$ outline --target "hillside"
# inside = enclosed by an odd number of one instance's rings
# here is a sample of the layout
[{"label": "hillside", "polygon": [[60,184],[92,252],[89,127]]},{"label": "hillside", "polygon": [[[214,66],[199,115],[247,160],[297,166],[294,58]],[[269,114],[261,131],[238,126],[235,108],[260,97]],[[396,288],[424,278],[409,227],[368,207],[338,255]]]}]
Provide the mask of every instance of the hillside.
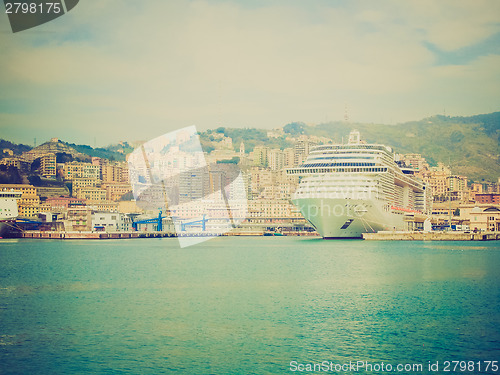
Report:
[{"label": "hillside", "polygon": [[[93,148],[87,145],[81,145],[65,142],[57,139],[53,139],[34,148],[20,144],[15,144],[6,140],[0,139],[0,151],[8,149],[13,151],[14,155],[22,155],[30,160],[29,154],[34,153],[53,153],[64,159],[66,161],[76,160],[89,161],[91,157],[98,157],[111,160],[125,160],[125,155],[133,150],[132,146],[125,142],[116,145],[112,145],[102,148]],[[1,157],[8,157],[8,154],[2,152]],[[62,162],[63,160],[58,160],[58,162]]]},{"label": "hillside", "polygon": [[79,145],[72,143],[64,143],[68,146],[83,154],[87,155],[91,157],[99,157],[104,159],[121,161],[125,161],[125,155],[133,151],[133,148],[125,142],[118,145],[113,145],[103,148],[93,148],[87,145]]},{"label": "hillside", "polygon": [[349,132],[353,129],[359,130],[363,139],[370,143],[379,143],[391,146],[397,153],[421,153],[432,166],[440,162],[450,165],[453,173],[464,175],[475,181],[485,180],[496,181],[500,175],[500,112],[488,114],[466,117],[435,116],[418,121],[409,122],[396,125],[337,122],[324,123],[313,126],[298,122],[289,124],[284,127],[284,135],[278,138],[267,139],[265,131],[257,129],[242,129],[220,128],[214,131],[210,130],[201,134],[202,144],[210,146],[210,136],[213,132],[224,133],[224,135],[232,138],[234,148],[238,150],[240,141],[244,141],[247,152],[257,145],[265,145],[282,148],[289,147],[293,144],[285,138],[290,137],[297,137],[302,134],[321,136],[333,139],[334,143],[347,139]]},{"label": "hillside", "polygon": [[49,141],[42,144],[22,154],[22,156],[28,160],[34,160],[38,156],[45,153],[52,153],[58,155],[58,154],[70,156],[73,159],[84,161],[91,159],[86,155],[79,152],[65,143],[61,141],[56,138],[54,138]]},{"label": "hillside", "polygon": [[20,155],[25,152],[31,150],[31,147],[26,145],[20,144],[16,144],[6,140],[0,139],[0,157],[6,157],[10,156],[8,152],[4,152],[4,150],[8,150],[12,151],[14,155]]},{"label": "hillside", "polygon": [[436,116],[418,121],[394,125],[360,124],[323,124],[306,129],[312,134],[333,137],[337,141],[347,137],[348,132],[355,127],[359,130],[366,141],[385,144],[391,146],[397,153],[421,153],[432,166],[440,162],[450,165],[453,173],[464,175],[475,181],[484,179],[496,181],[500,175],[500,112],[491,114],[467,117],[454,117]]},{"label": "hillside", "polygon": [[[477,181],[485,180],[496,181],[500,176],[500,112],[464,117],[435,116],[418,121],[414,121],[395,125],[339,122],[331,122],[314,125],[308,125],[298,122],[285,125],[283,136],[267,138],[267,130],[251,128],[220,128],[199,133],[202,145],[205,151],[214,150],[214,145],[223,136],[232,138],[233,147],[237,152],[242,141],[245,145],[246,152],[252,151],[256,145],[265,145],[269,147],[282,149],[293,146],[293,140],[302,134],[326,137],[338,142],[345,140],[352,129],[358,129],[363,139],[371,143],[379,143],[391,146],[397,153],[421,153],[432,166],[440,162],[451,166],[453,173],[467,176],[470,180]],[[76,159],[88,160],[91,155],[112,160],[125,160],[125,155],[133,150],[132,146],[125,142],[103,148],[93,148],[87,145],[78,145],[60,141],[56,142],[48,142],[36,148],[62,154],[69,154]],[[0,147],[13,150],[14,154],[29,153],[31,147],[0,140]]]}]

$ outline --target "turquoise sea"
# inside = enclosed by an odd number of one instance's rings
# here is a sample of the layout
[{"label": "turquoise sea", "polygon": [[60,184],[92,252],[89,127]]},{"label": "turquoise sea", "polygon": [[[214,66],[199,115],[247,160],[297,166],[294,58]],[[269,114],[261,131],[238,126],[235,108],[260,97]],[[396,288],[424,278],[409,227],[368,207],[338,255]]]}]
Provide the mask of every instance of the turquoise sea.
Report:
[{"label": "turquoise sea", "polygon": [[[334,364],[364,361],[374,364],[423,364],[422,370],[398,372],[443,374],[500,373],[491,366],[486,370],[487,361],[500,361],[500,244],[496,242],[406,242],[334,241],[295,237],[222,237],[180,250],[175,239],[104,240],[100,241],[0,240],[0,374],[278,374],[311,373],[306,366],[326,362]],[[316,367],[316,373],[386,373],[380,369],[339,371]],[[473,361],[465,371],[460,371],[461,362],[445,371],[445,361]],[[428,370],[429,363],[438,365],[438,371]]]}]

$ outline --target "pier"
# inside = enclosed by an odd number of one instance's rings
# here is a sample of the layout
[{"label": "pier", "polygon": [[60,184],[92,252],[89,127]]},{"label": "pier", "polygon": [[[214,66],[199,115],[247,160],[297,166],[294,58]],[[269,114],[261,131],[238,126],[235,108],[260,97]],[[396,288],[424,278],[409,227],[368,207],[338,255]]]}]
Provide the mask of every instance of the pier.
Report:
[{"label": "pier", "polygon": [[[191,237],[207,237],[230,236],[265,236],[265,231],[241,231],[237,230],[224,233],[206,232],[201,231],[197,232],[183,232],[175,233],[163,231],[133,232],[100,232],[102,231],[87,232],[43,231],[25,231],[12,233],[7,237],[14,238],[43,239],[75,240],[82,239],[96,240],[115,239],[155,238]],[[318,236],[317,232],[297,231],[287,231],[279,234],[273,233],[277,236]]]},{"label": "pier", "polygon": [[363,239],[366,240],[401,241],[481,241],[500,240],[500,232],[481,232],[477,233],[469,232],[444,231],[422,232],[383,231],[375,233],[363,233]]}]

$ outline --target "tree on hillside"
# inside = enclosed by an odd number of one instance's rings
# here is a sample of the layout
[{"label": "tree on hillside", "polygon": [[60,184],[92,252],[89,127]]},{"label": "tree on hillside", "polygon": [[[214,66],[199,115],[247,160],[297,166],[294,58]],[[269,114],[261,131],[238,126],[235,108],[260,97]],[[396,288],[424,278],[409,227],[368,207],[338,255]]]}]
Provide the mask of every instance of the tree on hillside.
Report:
[{"label": "tree on hillside", "polygon": [[12,166],[0,165],[0,183],[5,184],[20,184],[22,183],[22,179],[18,169],[17,168]]},{"label": "tree on hillside", "polygon": [[305,129],[307,126],[305,123],[301,122],[294,122],[288,124],[284,126],[283,131],[286,133],[293,135],[297,135],[304,134]]},{"label": "tree on hillside", "polygon": [[73,161],[73,156],[70,154],[63,152],[61,153],[57,153],[56,156],[56,162],[59,163],[67,163]]}]

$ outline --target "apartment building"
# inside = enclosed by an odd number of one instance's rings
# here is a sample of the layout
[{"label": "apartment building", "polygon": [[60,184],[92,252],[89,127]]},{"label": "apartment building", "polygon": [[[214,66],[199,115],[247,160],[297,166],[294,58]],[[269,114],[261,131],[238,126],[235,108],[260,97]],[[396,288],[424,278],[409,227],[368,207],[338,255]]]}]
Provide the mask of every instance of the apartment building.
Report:
[{"label": "apartment building", "polygon": [[105,189],[106,193],[106,200],[112,201],[116,201],[118,200],[124,195],[131,192],[132,190],[130,184],[118,183],[106,183],[102,185],[102,189]]},{"label": "apartment building", "polygon": [[100,180],[100,170],[99,166],[90,163],[76,162],[73,162],[64,164],[63,171],[63,176],[65,180],[73,181],[75,179],[80,179],[93,180],[99,182]]},{"label": "apartment building", "polygon": [[268,154],[268,167],[272,170],[274,171],[283,169],[285,164],[285,155],[283,151],[279,149],[271,149]]},{"label": "apartment building", "polygon": [[416,171],[420,171],[429,169],[429,166],[424,157],[423,158],[421,154],[410,153],[412,154],[407,154],[401,155],[401,160],[408,166],[416,170]]},{"label": "apartment building", "polygon": [[6,158],[0,159],[0,165],[4,165],[14,167],[18,169],[19,170],[21,170],[29,168],[30,164],[30,163],[22,158],[18,157],[8,157]]},{"label": "apartment building", "polygon": [[40,158],[40,162],[41,176],[47,178],[55,178],[57,173],[56,162],[56,155],[52,153],[47,153]]},{"label": "apartment building", "polygon": [[476,193],[475,196],[475,201],[476,203],[487,204],[500,204],[500,194],[498,193]]},{"label": "apartment building", "polygon": [[83,188],[78,188],[76,191],[76,197],[79,199],[83,199],[87,201],[95,202],[99,202],[107,200],[106,199],[107,194],[105,189],[94,187],[87,187]]}]

